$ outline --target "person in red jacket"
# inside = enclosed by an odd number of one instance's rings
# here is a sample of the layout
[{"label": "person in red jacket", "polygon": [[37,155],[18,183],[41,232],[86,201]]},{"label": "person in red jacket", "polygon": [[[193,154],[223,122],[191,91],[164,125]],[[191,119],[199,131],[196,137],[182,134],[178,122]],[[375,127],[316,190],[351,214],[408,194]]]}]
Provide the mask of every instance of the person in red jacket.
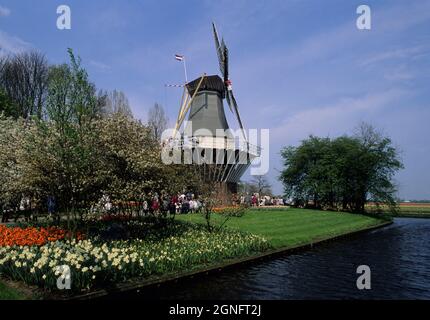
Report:
[{"label": "person in red jacket", "polygon": [[152,201],[152,209],[154,214],[157,214],[159,210],[160,205],[159,204],[158,198],[155,196]]},{"label": "person in red jacket", "polygon": [[257,196],[256,198],[255,194],[253,194],[251,200],[252,206],[257,206]]}]

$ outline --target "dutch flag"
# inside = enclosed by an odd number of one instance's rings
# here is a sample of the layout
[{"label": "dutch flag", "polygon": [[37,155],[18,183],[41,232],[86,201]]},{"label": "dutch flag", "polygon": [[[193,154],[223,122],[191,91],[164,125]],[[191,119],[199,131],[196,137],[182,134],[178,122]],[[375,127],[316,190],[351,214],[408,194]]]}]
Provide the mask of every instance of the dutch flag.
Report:
[{"label": "dutch flag", "polygon": [[175,59],[179,61],[183,61],[184,57],[185,56],[181,55],[175,54]]}]

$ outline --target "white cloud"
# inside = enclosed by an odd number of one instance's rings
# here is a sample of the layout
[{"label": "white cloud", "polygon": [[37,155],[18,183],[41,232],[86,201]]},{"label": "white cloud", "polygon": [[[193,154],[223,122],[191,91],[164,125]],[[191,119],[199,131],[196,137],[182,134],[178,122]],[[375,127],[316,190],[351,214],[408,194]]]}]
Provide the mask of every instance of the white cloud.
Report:
[{"label": "white cloud", "polygon": [[[273,70],[297,68],[307,64],[322,61],[326,62],[330,59],[337,59],[351,53],[351,48],[355,48],[355,54],[361,51],[363,41],[367,42],[368,46],[380,44],[381,39],[383,41],[385,37],[404,31],[419,24],[430,20],[430,1],[427,0],[413,4],[394,6],[385,10],[375,10],[375,16],[373,17],[374,25],[368,35],[355,29],[355,19],[345,21],[344,23],[334,28],[314,34],[304,39],[298,43],[293,43],[287,52],[284,48],[277,48],[258,52],[258,56],[249,54],[247,58],[242,61],[242,68],[247,69],[253,69],[260,73],[259,65],[266,70],[271,69]],[[406,57],[410,53],[416,59],[428,47],[418,46],[410,48],[400,48],[376,54],[361,63],[366,65],[388,59],[399,57]]]},{"label": "white cloud", "polygon": [[106,72],[112,69],[111,68],[109,65],[105,64],[104,63],[99,61],[91,60],[89,64],[93,67],[99,70],[99,71]]},{"label": "white cloud", "polygon": [[417,1],[413,3],[403,3],[385,10],[374,11],[373,21],[375,22],[372,28],[372,32],[374,31],[383,33],[392,32],[399,32],[418,25],[425,22],[428,22],[430,18],[430,0],[423,0],[421,1]]},{"label": "white cloud", "polygon": [[8,34],[7,33],[0,30],[0,56],[2,56],[10,54],[14,54],[22,52],[32,47],[31,44],[30,44],[19,38]]},{"label": "white cloud", "polygon": [[0,7],[0,17],[3,16],[5,17],[10,15],[11,14],[11,10],[5,7],[1,6]]},{"label": "white cloud", "polygon": [[360,62],[360,66],[367,66],[373,64],[382,62],[387,60],[396,59],[413,59],[419,56],[427,55],[425,46],[415,46],[417,47],[403,48],[399,48],[391,50],[384,51],[373,55],[367,58]]},{"label": "white cloud", "polygon": [[401,65],[385,73],[384,77],[386,80],[393,81],[402,81],[411,80],[415,78],[415,74],[409,70],[408,69],[405,65]]},{"label": "white cloud", "polygon": [[100,32],[98,31],[102,30],[105,32],[108,30],[116,30],[125,28],[128,24],[127,14],[131,14],[126,11],[126,7],[106,7],[96,15],[91,18],[90,27],[92,31]]},{"label": "white cloud", "polygon": [[360,98],[341,98],[338,102],[331,106],[316,107],[305,110],[285,119],[281,125],[271,130],[271,136],[272,142],[277,143],[282,141],[283,144],[288,143],[296,143],[305,138],[311,134],[322,136],[343,134],[350,131],[361,120],[365,118],[377,115],[379,111],[390,103],[395,101],[408,93],[406,91],[393,89],[389,91],[370,94]]}]

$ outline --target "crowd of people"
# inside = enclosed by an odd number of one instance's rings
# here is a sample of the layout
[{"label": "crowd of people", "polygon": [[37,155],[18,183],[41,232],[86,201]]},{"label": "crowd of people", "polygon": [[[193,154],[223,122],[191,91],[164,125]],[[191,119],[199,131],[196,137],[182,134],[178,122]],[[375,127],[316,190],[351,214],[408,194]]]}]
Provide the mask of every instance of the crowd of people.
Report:
[{"label": "crowd of people", "polygon": [[[140,201],[123,201],[125,202],[112,201],[108,195],[104,195],[96,205],[92,206],[90,211],[94,213],[101,212],[108,214],[123,213],[132,213],[145,216],[149,215],[156,216],[163,216],[179,214],[197,213],[201,212],[204,205],[195,194],[190,191],[182,193],[171,195],[164,193],[159,194],[155,192],[142,196]],[[233,200],[233,203],[251,207],[270,206],[281,206],[289,204],[282,198],[271,197],[267,195],[263,196],[257,193],[251,194],[247,193],[240,196],[236,195]],[[25,197],[20,202],[19,209],[14,211],[16,215],[16,219],[23,214],[26,220],[32,219],[33,213],[41,211],[36,209],[36,203]],[[46,209],[49,216],[54,216],[58,210],[55,197],[51,196],[47,198]],[[2,218],[2,222],[8,222],[11,212],[3,210]]]},{"label": "crowd of people", "polygon": [[286,205],[284,199],[275,197],[267,196],[269,195],[262,196],[258,193],[253,193],[251,194],[247,193],[240,196],[240,201],[239,201],[241,205],[245,205],[253,207],[264,206],[281,206]]},{"label": "crowd of people", "polygon": [[156,192],[152,198],[143,202],[143,209],[145,213],[159,213],[163,214],[167,213],[174,214],[183,214],[199,212],[201,209],[202,204],[195,196],[192,192],[188,192],[186,193],[173,195],[171,196],[164,194],[159,196]]},{"label": "crowd of people", "polygon": [[[155,193],[142,196],[142,201],[136,202],[126,202],[127,206],[133,205],[140,214],[145,215],[161,215],[165,216],[168,214],[172,215],[177,214],[183,214],[200,212],[202,208],[202,203],[192,192],[186,192],[186,193],[170,195],[163,193],[161,194]],[[111,202],[108,196],[104,195],[101,200],[98,207],[107,213],[111,213],[120,210],[123,204]]]}]

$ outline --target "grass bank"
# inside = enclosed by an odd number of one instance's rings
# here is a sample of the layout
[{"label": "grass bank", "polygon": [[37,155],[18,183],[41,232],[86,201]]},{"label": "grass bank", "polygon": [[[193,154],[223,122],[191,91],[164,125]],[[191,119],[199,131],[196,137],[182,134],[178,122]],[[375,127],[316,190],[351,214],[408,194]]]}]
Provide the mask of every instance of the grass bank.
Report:
[{"label": "grass bank", "polygon": [[[383,220],[374,217],[355,214],[310,210],[306,209],[286,208],[282,210],[249,210],[243,217],[237,218],[231,218],[225,225],[229,227],[265,237],[274,248],[290,247],[313,242],[322,239],[341,235],[381,224]],[[203,216],[198,214],[190,214],[186,215],[179,215],[178,219],[185,221],[196,223],[204,223]],[[220,225],[226,219],[218,214],[212,214],[212,223]]]},{"label": "grass bank", "polygon": [[[242,217],[231,218],[225,225],[230,230],[248,233],[264,237],[271,246],[267,250],[241,257],[212,261],[205,264],[195,265],[191,268],[175,273],[167,273],[161,276],[123,284],[117,287],[118,293],[139,289],[149,286],[159,285],[168,281],[174,281],[180,278],[186,278],[221,270],[260,259],[270,258],[289,250],[306,249],[319,242],[378,227],[390,222],[390,220],[362,215],[301,209],[279,208],[266,210],[250,210]],[[205,220],[201,214],[189,214],[187,215],[177,215],[177,219],[186,222],[205,225]],[[74,298],[82,299],[95,298],[111,293],[103,290]],[[213,224],[220,225],[225,222],[225,218],[219,214],[212,214]]]},{"label": "grass bank", "polygon": [[[229,229],[213,234],[207,234],[202,230],[203,226],[197,228],[191,226],[190,234],[179,232],[177,236],[171,234],[166,238],[155,240],[147,239],[148,246],[141,242],[134,250],[145,262],[140,266],[135,263],[123,261],[119,264],[106,258],[107,264],[97,276],[98,282],[101,294],[110,292],[103,289],[108,287],[105,281],[115,275],[123,275],[122,279],[135,279],[128,284],[124,283],[124,291],[147,285],[153,282],[161,282],[195,273],[221,268],[247,261],[269,254],[274,251],[305,245],[347,234],[380,225],[384,220],[373,217],[354,214],[330,212],[288,208],[280,210],[249,210],[243,217],[230,219],[225,225]],[[22,270],[11,266],[10,274],[15,279],[30,277],[26,282],[41,286],[45,286],[55,278],[47,268],[43,273],[48,275],[46,281],[40,280],[36,283],[27,272],[20,274]],[[18,290],[14,290],[9,286],[0,286],[0,299],[21,299],[26,298]],[[199,214],[177,215],[178,220],[199,224],[205,224],[203,216]],[[212,214],[213,224],[221,225],[224,221],[224,217],[218,214]],[[268,245],[265,250],[255,237],[248,234],[264,237],[267,241]],[[73,276],[74,280],[84,278],[81,266]],[[113,250],[111,247],[117,242],[113,241],[105,251],[109,252]],[[87,298],[96,297],[99,293],[92,291]],[[115,282],[121,286],[122,281],[118,278]],[[51,257],[46,257],[45,262],[52,261]],[[33,261],[27,261],[27,266],[33,265]],[[133,247],[128,241],[127,248]],[[90,253],[95,250],[85,250]],[[121,265],[121,271],[117,270]],[[258,243],[252,245],[253,241]],[[56,246],[52,244],[46,246]]]},{"label": "grass bank", "polygon": [[26,300],[28,297],[24,294],[15,288],[13,288],[6,284],[1,281],[0,282],[0,300]]}]

